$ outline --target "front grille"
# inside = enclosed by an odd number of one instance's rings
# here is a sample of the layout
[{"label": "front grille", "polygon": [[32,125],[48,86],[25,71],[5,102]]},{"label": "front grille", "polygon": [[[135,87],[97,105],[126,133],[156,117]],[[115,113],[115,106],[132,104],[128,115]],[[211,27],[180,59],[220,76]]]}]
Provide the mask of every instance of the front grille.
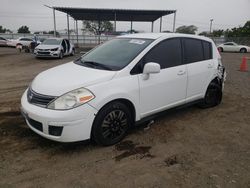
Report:
[{"label": "front grille", "polygon": [[50,102],[56,98],[57,97],[45,95],[39,94],[35,92],[31,89],[29,87],[27,94],[27,98],[29,103],[43,107],[46,107]]},{"label": "front grille", "polygon": [[44,55],[49,55],[51,53],[49,52],[43,52],[39,51],[36,53]]},{"label": "front grille", "polygon": [[34,128],[42,132],[43,132],[43,127],[42,123],[39,122],[35,120],[29,118],[27,119],[30,125]]}]

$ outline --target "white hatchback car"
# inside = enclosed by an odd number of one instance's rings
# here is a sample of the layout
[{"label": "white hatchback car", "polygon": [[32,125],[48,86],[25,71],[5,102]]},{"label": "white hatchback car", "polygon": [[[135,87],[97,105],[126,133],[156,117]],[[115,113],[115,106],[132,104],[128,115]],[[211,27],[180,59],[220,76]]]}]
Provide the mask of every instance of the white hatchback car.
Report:
[{"label": "white hatchback car", "polygon": [[238,52],[245,53],[250,52],[250,48],[249,46],[241,45],[237,44],[233,42],[229,42],[222,44],[217,47],[220,52]]},{"label": "white hatchback car", "polygon": [[191,103],[197,102],[203,107],[212,107],[218,105],[222,99],[222,90],[224,83],[225,72],[221,61],[221,57],[213,41],[207,38],[193,35],[161,33],[153,33],[149,34],[136,34],[117,37],[101,45],[74,61],[48,70],[41,73],[35,78],[23,95],[21,100],[22,112],[28,125],[33,131],[46,138],[62,142],[73,142],[92,138],[98,143],[104,145],[113,145],[124,138],[129,128],[137,122],[147,119],[155,114],[174,107]]}]

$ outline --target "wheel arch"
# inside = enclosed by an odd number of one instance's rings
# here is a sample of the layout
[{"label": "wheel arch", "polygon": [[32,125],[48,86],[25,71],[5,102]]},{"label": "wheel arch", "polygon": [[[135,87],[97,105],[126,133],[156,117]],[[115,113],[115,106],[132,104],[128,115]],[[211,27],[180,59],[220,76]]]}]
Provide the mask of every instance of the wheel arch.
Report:
[{"label": "wheel arch", "polygon": [[241,50],[245,50],[245,52],[247,52],[247,48],[245,47],[241,47],[240,50],[241,53]]},{"label": "wheel arch", "polygon": [[118,99],[114,99],[107,102],[103,105],[102,106],[98,111],[98,112],[102,110],[103,108],[111,103],[116,102],[120,102],[126,105],[129,109],[131,111],[132,119],[135,123],[136,119],[136,109],[134,105],[129,99],[125,98],[116,98]]}]

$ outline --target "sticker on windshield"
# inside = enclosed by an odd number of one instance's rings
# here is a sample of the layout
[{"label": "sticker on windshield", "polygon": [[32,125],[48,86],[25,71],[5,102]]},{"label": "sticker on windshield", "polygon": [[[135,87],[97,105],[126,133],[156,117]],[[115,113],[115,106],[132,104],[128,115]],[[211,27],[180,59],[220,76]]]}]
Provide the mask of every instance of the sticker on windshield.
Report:
[{"label": "sticker on windshield", "polygon": [[130,43],[137,44],[141,45],[145,43],[145,41],[143,40],[133,39],[128,42]]}]

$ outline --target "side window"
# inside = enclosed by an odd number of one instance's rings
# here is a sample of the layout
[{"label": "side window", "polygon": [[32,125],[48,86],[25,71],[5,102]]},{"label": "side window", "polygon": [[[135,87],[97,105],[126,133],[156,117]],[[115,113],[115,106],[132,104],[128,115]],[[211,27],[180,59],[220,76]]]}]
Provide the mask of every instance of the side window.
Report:
[{"label": "side window", "polygon": [[152,62],[159,63],[161,67],[161,69],[177,66],[182,64],[182,55],[181,40],[177,38],[173,39],[168,39],[162,42],[161,42],[152,49],[149,53],[144,56],[143,60],[143,64],[147,63],[148,62]]},{"label": "side window", "polygon": [[232,46],[235,44],[231,43],[226,43],[223,45]]},{"label": "side window", "polygon": [[207,60],[212,59],[212,50],[211,43],[209,42],[204,41],[202,42],[203,44],[204,56],[204,60]]},{"label": "side window", "polygon": [[186,64],[201,61],[203,61],[203,49],[202,42],[201,40],[185,38],[184,40],[183,38],[184,50],[184,61]]}]

